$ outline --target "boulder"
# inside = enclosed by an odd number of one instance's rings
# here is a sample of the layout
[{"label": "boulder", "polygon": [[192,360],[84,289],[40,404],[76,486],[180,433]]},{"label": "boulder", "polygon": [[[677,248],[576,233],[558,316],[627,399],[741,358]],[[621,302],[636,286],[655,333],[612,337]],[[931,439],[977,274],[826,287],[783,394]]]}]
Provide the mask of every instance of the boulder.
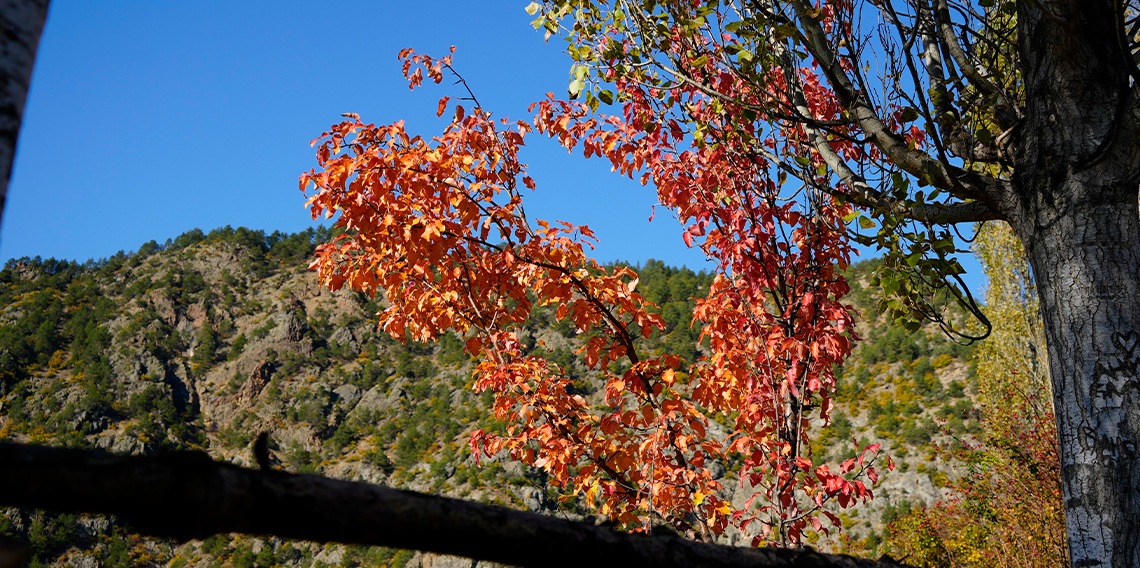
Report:
[{"label": "boulder", "polygon": [[272,375],[274,368],[274,364],[267,360],[260,363],[252,372],[247,380],[238,391],[236,395],[239,403],[245,404],[255,399],[268,384]]},{"label": "boulder", "polygon": [[347,407],[352,405],[361,398],[361,389],[351,384],[345,384],[336,388],[332,391],[338,398],[343,406]]}]

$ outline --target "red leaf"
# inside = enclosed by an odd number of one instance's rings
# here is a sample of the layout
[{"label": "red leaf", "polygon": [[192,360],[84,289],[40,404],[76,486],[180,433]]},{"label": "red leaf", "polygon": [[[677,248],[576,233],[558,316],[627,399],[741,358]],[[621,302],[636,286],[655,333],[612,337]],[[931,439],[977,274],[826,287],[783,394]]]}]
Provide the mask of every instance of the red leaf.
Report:
[{"label": "red leaf", "polygon": [[474,336],[465,341],[465,348],[468,353],[473,356],[478,355],[481,351],[483,346],[482,339],[478,336]]}]

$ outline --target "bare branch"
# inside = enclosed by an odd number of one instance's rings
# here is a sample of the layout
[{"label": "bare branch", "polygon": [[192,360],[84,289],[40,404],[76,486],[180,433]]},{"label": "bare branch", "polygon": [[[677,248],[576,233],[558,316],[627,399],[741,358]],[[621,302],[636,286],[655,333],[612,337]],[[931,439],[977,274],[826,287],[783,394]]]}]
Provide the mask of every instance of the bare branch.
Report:
[{"label": "bare branch", "polygon": [[[1004,91],[983,76],[982,71],[971,61],[969,56],[962,47],[954,33],[948,5],[946,0],[935,0],[935,16],[937,23],[937,36],[963,74],[974,88],[983,95],[995,95],[997,99],[997,107],[1013,110]],[[1008,129],[1014,125],[1000,116],[995,116],[1001,128]],[[1003,113],[994,113],[999,115]]]},{"label": "bare branch", "polygon": [[[855,172],[838,153],[820,130],[808,124],[801,124],[809,142],[831,170],[835,172],[848,188],[849,193],[844,194],[822,184],[812,184],[822,191],[847,199],[859,205],[873,209],[900,214],[919,222],[945,224],[1001,219],[1002,215],[995,209],[982,201],[973,201],[944,204],[926,204],[907,207],[899,201],[868,184],[864,177]],[[810,115],[805,95],[794,68],[790,52],[779,43],[774,41],[773,46],[778,50],[783,64],[785,79],[793,105],[799,113]],[[812,180],[801,178],[807,183]]]},{"label": "bare branch", "polygon": [[925,152],[909,146],[900,135],[883,122],[875,110],[856,87],[840,64],[839,58],[827,41],[826,33],[812,14],[812,7],[802,0],[791,0],[802,34],[799,39],[819,64],[821,69],[852,118],[869,138],[882,150],[891,161],[912,175],[960,198],[981,200],[992,203],[1001,202],[1007,192],[1005,183],[998,179],[975,172],[949,167]]}]

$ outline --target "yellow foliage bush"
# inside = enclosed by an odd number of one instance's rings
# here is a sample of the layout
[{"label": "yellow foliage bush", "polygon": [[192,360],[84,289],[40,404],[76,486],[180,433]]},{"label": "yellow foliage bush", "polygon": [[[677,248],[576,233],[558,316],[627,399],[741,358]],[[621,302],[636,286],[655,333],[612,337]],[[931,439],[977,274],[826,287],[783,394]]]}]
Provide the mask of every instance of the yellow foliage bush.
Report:
[{"label": "yellow foliage bush", "polygon": [[1026,410],[1010,399],[1008,406],[989,415],[987,447],[960,449],[958,457],[968,462],[969,474],[951,486],[954,498],[916,511],[892,524],[889,529],[888,547],[892,555],[913,566],[945,568],[1053,567],[1067,565],[1064,516],[1062,505],[1059,460],[1052,414],[1020,420],[1009,415]]},{"label": "yellow foliage bush", "polygon": [[945,367],[951,363],[954,359],[954,357],[947,353],[943,353],[934,357],[931,361],[931,365],[936,369],[940,369]]},{"label": "yellow foliage bush", "polygon": [[948,454],[966,464],[966,475],[951,485],[952,499],[918,510],[890,525],[886,541],[890,553],[910,565],[944,568],[1052,567],[1068,565],[1058,446],[1049,385],[1047,360],[1032,278],[1018,240],[1004,224],[989,223],[979,229],[975,249],[989,279],[985,310],[994,327],[991,337],[982,342],[975,354],[983,431],[978,435],[979,445],[944,449]]}]

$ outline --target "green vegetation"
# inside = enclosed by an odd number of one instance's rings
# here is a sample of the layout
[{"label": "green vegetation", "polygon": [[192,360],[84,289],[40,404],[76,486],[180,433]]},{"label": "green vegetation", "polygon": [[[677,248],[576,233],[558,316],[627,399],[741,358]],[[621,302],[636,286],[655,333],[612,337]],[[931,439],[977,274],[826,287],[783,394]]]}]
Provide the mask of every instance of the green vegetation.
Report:
[{"label": "green vegetation", "polygon": [[[464,337],[449,332],[434,342],[398,341],[374,329],[381,302],[358,294],[328,295],[306,281],[304,266],[315,245],[331,236],[329,231],[313,230],[291,235],[225,228],[205,233],[193,230],[163,244],[147,243],[137,252],[87,264],[30,258],[9,262],[0,273],[0,408],[4,437],[68,446],[103,447],[138,453],[201,447],[238,463],[251,464],[250,444],[260,431],[269,431],[274,466],[299,473],[358,472],[389,483],[501,503],[520,503],[513,488],[541,488],[559,506],[574,512],[577,500],[547,486],[543,474],[494,461],[476,466],[465,444],[468,431],[502,432],[506,427],[490,414],[491,393],[472,393]],[[974,406],[976,372],[967,363],[972,351],[948,341],[935,330],[902,331],[873,317],[874,291],[866,287],[876,261],[866,261],[848,269],[852,304],[865,315],[860,334],[868,338],[836,375],[838,387],[832,421],[812,439],[813,455],[836,463],[856,456],[855,447],[883,441],[896,456],[928,455],[937,440],[977,433],[979,416]],[[152,545],[115,524],[91,533],[78,530],[76,518],[40,515],[41,525],[21,524],[0,514],[0,528],[29,539],[34,525],[39,539],[37,562],[49,563],[65,552],[52,542],[71,542],[109,566],[141,566],[156,562],[190,568],[194,555],[209,554],[210,566],[270,567],[293,561],[310,567],[319,546],[214,537],[190,553],[169,544]],[[705,353],[691,318],[696,299],[707,292],[713,275],[650,260],[640,267],[636,290],[656,305],[667,326],[637,344],[648,356],[671,351],[693,364]],[[549,308],[535,309],[520,338],[526,350],[555,364],[571,378],[578,395],[599,396],[601,379],[580,363],[582,336]],[[399,551],[348,547],[339,563],[343,566],[403,565],[411,556]],[[946,483],[940,465],[912,459],[898,468]],[[874,544],[879,537],[872,531],[861,542]]]}]

